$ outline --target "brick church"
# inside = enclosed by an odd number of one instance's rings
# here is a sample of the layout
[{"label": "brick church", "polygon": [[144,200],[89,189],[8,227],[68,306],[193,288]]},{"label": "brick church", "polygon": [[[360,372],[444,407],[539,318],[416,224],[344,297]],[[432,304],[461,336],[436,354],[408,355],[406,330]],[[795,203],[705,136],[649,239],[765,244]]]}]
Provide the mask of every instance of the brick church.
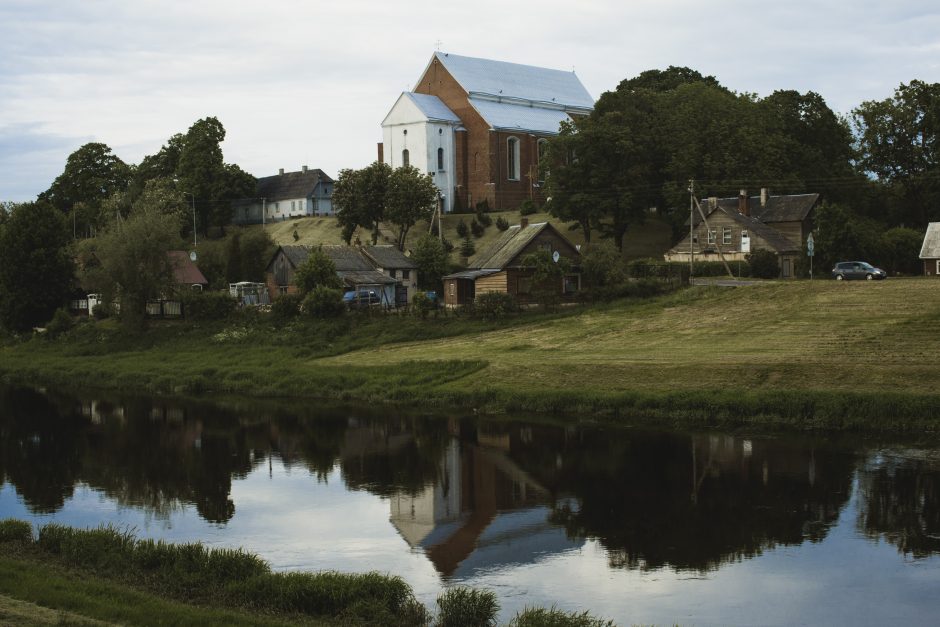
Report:
[{"label": "brick church", "polygon": [[570,72],[436,52],[411,92],[402,93],[382,123],[383,143],[379,144],[379,159],[395,167],[410,165],[432,175],[441,196],[445,213],[472,207],[485,200],[492,210],[512,210],[528,199],[541,204],[542,174],[537,166],[546,138],[558,133],[561,122],[592,112],[594,101],[574,72]]}]

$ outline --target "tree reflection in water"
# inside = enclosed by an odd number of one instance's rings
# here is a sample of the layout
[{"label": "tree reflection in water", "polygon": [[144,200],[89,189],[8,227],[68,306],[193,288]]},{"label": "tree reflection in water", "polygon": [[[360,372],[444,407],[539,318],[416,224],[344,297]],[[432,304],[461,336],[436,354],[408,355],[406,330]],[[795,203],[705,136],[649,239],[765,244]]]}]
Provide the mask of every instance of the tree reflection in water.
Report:
[{"label": "tree reflection in water", "polygon": [[860,513],[857,525],[868,537],[885,539],[916,558],[940,551],[940,464],[912,457],[865,459],[864,452],[821,439],[745,437],[422,416],[346,408],[334,411],[254,402],[239,407],[142,399],[83,400],[19,389],[0,389],[0,477],[16,489],[31,513],[56,513],[82,483],[118,502],[163,518],[189,505],[205,520],[222,526],[238,514],[231,483],[276,460],[288,467],[302,467],[323,482],[339,469],[346,489],[369,492],[389,501],[389,520],[412,547],[424,551],[442,576],[457,575],[470,564],[482,568],[496,560],[530,561],[579,546],[587,539],[595,539],[606,549],[610,565],[617,568],[707,571],[778,546],[822,541],[850,498],[854,479],[858,476]]}]

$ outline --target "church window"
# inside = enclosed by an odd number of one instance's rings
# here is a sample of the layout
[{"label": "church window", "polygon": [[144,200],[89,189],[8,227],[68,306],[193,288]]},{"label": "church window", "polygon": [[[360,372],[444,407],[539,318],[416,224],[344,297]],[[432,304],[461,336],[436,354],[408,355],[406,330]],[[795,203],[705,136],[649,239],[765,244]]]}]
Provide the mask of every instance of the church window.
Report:
[{"label": "church window", "polygon": [[402,151],[402,163],[403,167],[408,167],[410,164],[409,156],[409,152],[407,148]]},{"label": "church window", "polygon": [[510,137],[507,141],[507,177],[511,180],[520,180],[520,144],[518,139],[514,137]]},{"label": "church window", "polygon": [[444,171],[444,148],[438,148],[437,153],[437,167],[438,171]]}]

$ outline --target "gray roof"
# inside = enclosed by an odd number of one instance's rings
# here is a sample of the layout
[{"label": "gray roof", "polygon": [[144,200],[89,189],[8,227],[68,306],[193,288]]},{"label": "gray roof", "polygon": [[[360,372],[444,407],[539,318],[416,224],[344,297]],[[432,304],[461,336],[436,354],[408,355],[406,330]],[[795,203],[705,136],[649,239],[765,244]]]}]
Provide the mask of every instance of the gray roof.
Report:
[{"label": "gray roof", "polygon": [[369,285],[386,285],[397,284],[398,280],[394,279],[383,273],[376,270],[361,270],[357,271],[338,271],[337,274],[344,282],[354,286]]},{"label": "gray roof", "polygon": [[502,130],[535,131],[539,133],[558,134],[561,122],[571,120],[567,113],[561,109],[535,107],[475,98],[470,98],[471,104],[493,129]]},{"label": "gray roof", "polygon": [[469,266],[468,270],[481,269],[493,269],[500,270],[508,266],[524,249],[530,243],[546,228],[554,228],[547,222],[527,225],[525,228],[520,225],[510,226],[491,246],[480,253]]},{"label": "gray roof", "polygon": [[[760,196],[752,196],[748,198],[748,206],[751,215],[766,224],[773,223],[802,221],[806,218],[819,199],[818,193],[807,194],[770,196],[767,200],[766,206],[762,207],[760,203]],[[728,212],[732,211],[738,214],[739,198],[735,197],[717,198],[717,206]],[[707,216],[709,212],[708,199],[701,199],[700,203]],[[701,219],[696,212],[693,219],[696,225],[700,224]],[[689,221],[684,221],[688,225]]]},{"label": "gray roof", "polygon": [[573,71],[565,71],[492,60],[461,56],[436,51],[435,57],[471,97],[476,92],[498,96],[508,96],[535,101],[592,109],[594,105],[594,100]]},{"label": "gray roof", "polygon": [[297,245],[289,246],[283,245],[279,248],[284,252],[285,256],[291,264],[295,268],[301,265],[308,258],[310,249],[308,246]]},{"label": "gray roof", "polygon": [[462,121],[436,96],[409,92],[405,92],[405,96],[409,98],[428,119],[434,121],[442,121],[454,123],[459,123]]},{"label": "gray roof", "polygon": [[795,243],[774,228],[762,222],[758,219],[752,216],[746,216],[740,213],[737,208],[729,209],[720,205],[718,209],[749,230],[749,232],[757,235],[773,248],[776,253],[799,251],[802,245]]},{"label": "gray roof", "polygon": [[330,258],[335,265],[338,273],[349,272],[356,272],[375,271],[374,266],[360,253],[359,248],[341,245],[325,245],[321,248]]},{"label": "gray roof", "polygon": [[264,198],[268,201],[274,201],[287,199],[308,198],[312,196],[317,185],[321,182],[332,183],[332,179],[321,170],[317,169],[310,169],[306,171],[290,172],[272,176],[264,177],[257,179],[256,198]]},{"label": "gray roof", "polygon": [[378,245],[376,246],[363,246],[362,251],[377,267],[397,269],[416,269],[418,266],[409,258],[402,253],[396,246],[390,245]]},{"label": "gray roof", "polygon": [[940,222],[930,222],[927,228],[919,257],[922,259],[936,259],[940,258]]},{"label": "gray roof", "polygon": [[465,279],[474,280],[477,278],[498,273],[501,270],[495,269],[485,269],[483,270],[468,270],[447,275],[442,277],[442,279]]}]

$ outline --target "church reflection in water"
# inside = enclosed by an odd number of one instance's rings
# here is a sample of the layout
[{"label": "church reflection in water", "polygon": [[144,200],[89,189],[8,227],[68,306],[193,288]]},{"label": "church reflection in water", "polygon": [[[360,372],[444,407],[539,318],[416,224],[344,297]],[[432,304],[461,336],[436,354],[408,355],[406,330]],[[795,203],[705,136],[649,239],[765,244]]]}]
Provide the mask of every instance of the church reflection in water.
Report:
[{"label": "church reflection in water", "polygon": [[[940,453],[936,450],[872,449],[871,445],[813,437],[753,437],[500,420],[396,414],[349,407],[330,410],[260,403],[232,406],[147,399],[81,399],[20,389],[0,389],[0,477],[34,515],[50,515],[60,511],[81,484],[120,505],[165,517],[192,506],[204,520],[223,527],[238,516],[240,504],[232,497],[232,483],[254,472],[269,473],[273,463],[306,470],[317,482],[340,473],[345,491],[370,493],[387,501],[390,524],[413,551],[425,554],[441,576],[460,579],[500,565],[533,563],[582,548],[589,540],[604,548],[611,568],[708,571],[783,545],[821,542],[844,513],[853,494],[858,502],[855,525],[864,537],[893,544],[900,552],[918,559],[940,552]],[[291,502],[277,504],[289,514]]]}]

